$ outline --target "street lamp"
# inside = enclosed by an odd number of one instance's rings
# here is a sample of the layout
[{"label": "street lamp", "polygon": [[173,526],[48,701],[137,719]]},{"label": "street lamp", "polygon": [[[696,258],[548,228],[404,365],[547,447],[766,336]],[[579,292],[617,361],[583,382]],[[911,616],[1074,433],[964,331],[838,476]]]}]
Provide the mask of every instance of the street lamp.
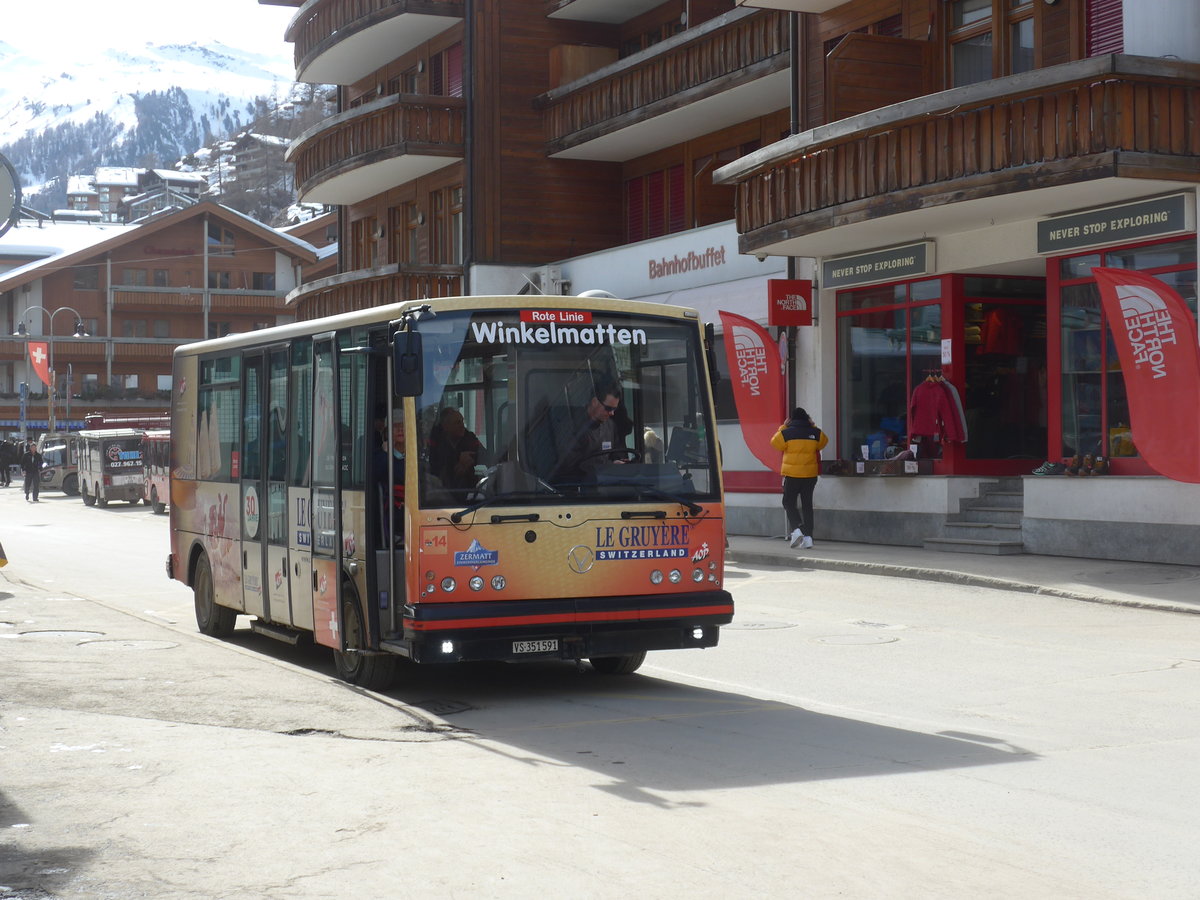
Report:
[{"label": "street lamp", "polygon": [[[78,311],[68,306],[63,306],[50,311],[39,305],[35,304],[27,307],[25,311],[39,310],[49,318],[48,346],[49,350],[49,370],[50,382],[48,396],[48,432],[53,434],[56,430],[55,409],[55,398],[57,390],[57,380],[54,364],[54,317],[65,310],[75,315],[75,328],[72,336],[78,338],[87,337],[82,318]],[[13,336],[28,338],[29,335],[23,318],[18,324]],[[68,421],[70,414],[70,398],[71,387],[68,383],[66,402]]]}]

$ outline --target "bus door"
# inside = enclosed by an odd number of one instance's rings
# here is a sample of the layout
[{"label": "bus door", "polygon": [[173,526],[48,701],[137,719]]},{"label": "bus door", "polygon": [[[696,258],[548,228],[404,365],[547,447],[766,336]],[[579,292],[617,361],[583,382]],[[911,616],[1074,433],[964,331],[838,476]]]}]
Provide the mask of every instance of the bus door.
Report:
[{"label": "bus door", "polygon": [[271,620],[264,565],[265,523],[262,513],[265,490],[263,474],[265,407],[265,355],[260,352],[247,353],[242,362],[243,427],[239,472],[241,516],[241,551],[244,612],[266,621]]},{"label": "bus door", "polygon": [[313,386],[312,394],[311,489],[311,526],[312,608],[314,640],[320,644],[342,651],[342,585],[340,559],[342,541],[340,483],[340,464],[342,439],[338,409],[341,401],[338,374],[338,362],[334,333],[315,336],[312,343]]},{"label": "bus door", "polygon": [[263,621],[291,625],[286,515],[287,511],[287,465],[286,420],[288,377],[287,349],[277,347],[248,355],[243,363],[244,426],[241,471],[243,593],[246,613],[259,616]]},{"label": "bus door", "polygon": [[288,385],[289,400],[284,421],[287,442],[286,491],[287,577],[289,584],[291,623],[298,628],[314,630],[313,608],[312,525],[311,507],[313,416],[314,409],[312,339],[302,338],[293,342],[289,350]]}]

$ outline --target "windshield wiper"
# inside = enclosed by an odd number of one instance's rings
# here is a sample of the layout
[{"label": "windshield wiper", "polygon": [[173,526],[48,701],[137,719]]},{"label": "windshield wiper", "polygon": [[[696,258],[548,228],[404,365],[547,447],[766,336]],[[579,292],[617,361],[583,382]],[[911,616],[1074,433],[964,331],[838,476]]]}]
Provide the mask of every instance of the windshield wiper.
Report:
[{"label": "windshield wiper", "polygon": [[702,507],[684,497],[650,485],[643,484],[633,481],[605,481],[603,487],[629,487],[634,489],[639,500],[644,496],[648,496],[673,502],[685,507],[691,516],[695,516],[704,511]]},{"label": "windshield wiper", "polygon": [[[526,499],[540,497],[545,495],[546,491],[511,491],[493,495],[482,499],[450,515],[450,519],[453,523],[457,524],[467,515],[487,506],[515,499]],[[532,521],[537,521],[539,517],[535,512],[522,517]]]}]

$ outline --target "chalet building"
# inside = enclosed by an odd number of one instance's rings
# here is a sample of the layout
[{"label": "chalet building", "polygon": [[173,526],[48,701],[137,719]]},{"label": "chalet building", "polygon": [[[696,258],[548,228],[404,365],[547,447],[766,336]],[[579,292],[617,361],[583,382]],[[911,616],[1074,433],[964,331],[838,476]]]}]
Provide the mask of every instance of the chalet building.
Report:
[{"label": "chalet building", "polygon": [[[55,218],[82,221],[90,219],[107,222],[135,222],[167,209],[181,209],[198,202],[209,187],[203,175],[175,170],[120,168],[97,168],[94,175],[73,175],[68,178],[67,209],[55,212]],[[87,212],[94,216],[66,215]]]},{"label": "chalet building", "polygon": [[[0,431],[10,433],[20,428],[19,385],[26,382],[32,395],[26,411],[26,430],[34,434],[48,427],[47,391],[29,366],[29,341],[47,341],[59,391],[55,407],[59,428],[80,428],[86,412],[130,413],[169,406],[172,351],[179,344],[293,321],[284,297],[299,284],[301,267],[315,265],[318,256],[312,246],[211,201],[202,201],[187,208],[161,214],[138,226],[58,225],[56,230],[17,226],[0,239],[0,258],[10,252],[15,261],[32,260],[0,273]],[[77,231],[62,238],[63,249],[50,252],[56,235],[69,227]]]},{"label": "chalet building", "polygon": [[[813,260],[819,325],[802,331],[795,378],[800,401],[827,427],[845,469],[869,474],[895,471],[880,455],[915,441],[932,478],[825,478],[820,491],[825,535],[912,544],[936,537],[945,547],[1200,563],[1200,487],[1157,478],[1138,454],[1124,383],[1091,269],[1100,265],[1148,272],[1170,285],[1196,309],[1196,208],[1200,169],[1200,7],[1192,0],[1027,0],[900,3],[744,0],[796,13],[802,60],[795,81],[799,120],[795,132],[719,169],[716,183],[737,188],[736,217],[741,253]],[[929,376],[952,385],[963,402],[966,440],[942,443],[906,432],[912,397]],[[1031,475],[1043,460],[1068,466],[1078,456],[1083,477]],[[982,493],[984,506],[1009,506],[1008,513],[958,515],[961,501]],[[1107,474],[1086,476],[1087,459],[1104,458]],[[985,494],[1003,475],[1012,477],[989,501]]]},{"label": "chalet building", "polygon": [[[1153,270],[1195,301],[1196,185],[1200,178],[1200,32],[1194,0],[629,0],[405,0],[368,4],[342,0],[270,0],[298,8],[284,38],[294,44],[297,80],[337,85],[338,113],[293,140],[289,153],[301,199],[338,205],[338,273],[301,284],[290,298],[303,319],[413,297],[470,293],[576,293],[596,287],[620,296],[695,307],[711,322],[722,308],[772,325],[788,364],[789,400],[805,405],[831,437],[831,474],[818,489],[817,539],[862,540],[980,550],[1200,562],[1200,496],[1154,476],[1136,455],[1119,370],[1106,343],[1089,267],[1101,263]],[[778,477],[757,462],[744,443],[726,380],[717,395],[731,532],[783,534]],[[909,404],[926,378],[954,387],[965,441],[908,433]],[[786,279],[813,284],[812,325],[779,324],[768,308],[768,281]],[[1031,475],[1044,461],[1103,455],[1110,473],[1082,478]],[[1118,229],[1090,242],[1067,237],[1090,221],[1168,222],[1158,229]],[[972,501],[1009,512],[960,516],[960,506]],[[894,460],[915,443],[917,460]]]}]

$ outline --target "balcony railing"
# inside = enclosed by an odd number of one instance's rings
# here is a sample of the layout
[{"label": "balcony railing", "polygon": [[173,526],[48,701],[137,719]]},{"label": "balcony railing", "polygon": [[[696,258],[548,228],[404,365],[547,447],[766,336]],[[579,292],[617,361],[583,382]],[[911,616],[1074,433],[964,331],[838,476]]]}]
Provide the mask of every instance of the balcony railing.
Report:
[{"label": "balcony railing", "polygon": [[462,266],[458,265],[401,265],[394,264],[360,272],[350,272],[304,284],[288,295],[288,302],[295,310],[298,319],[304,320],[410,300],[461,295],[463,290]]},{"label": "balcony railing", "polygon": [[[293,43],[297,80],[315,83],[348,84],[381,67],[456,24],[463,16],[463,0],[319,0],[300,9],[285,33],[285,40]],[[380,35],[367,34],[379,29]]]},{"label": "balcony railing", "polygon": [[465,103],[463,98],[398,94],[378,99],[334,116],[300,136],[289,150],[287,159],[295,164],[295,182],[303,200],[348,204],[414,179],[463,158]]},{"label": "balcony railing", "polygon": [[[724,92],[787,68],[789,44],[787,16],[779,12],[735,11],[717,17],[539,97],[537,103],[543,110],[546,134],[551,154],[595,137]],[[758,111],[746,110],[742,118],[751,118]],[[788,103],[785,90],[782,106]]]},{"label": "balcony railing", "polygon": [[841,120],[780,141],[717,171],[716,182],[737,185],[736,217],[744,251],[828,228],[833,217],[846,224],[893,213],[962,200],[1115,176],[1196,181],[1200,156],[1200,64],[1117,55],[1094,58],[933,94]]}]

